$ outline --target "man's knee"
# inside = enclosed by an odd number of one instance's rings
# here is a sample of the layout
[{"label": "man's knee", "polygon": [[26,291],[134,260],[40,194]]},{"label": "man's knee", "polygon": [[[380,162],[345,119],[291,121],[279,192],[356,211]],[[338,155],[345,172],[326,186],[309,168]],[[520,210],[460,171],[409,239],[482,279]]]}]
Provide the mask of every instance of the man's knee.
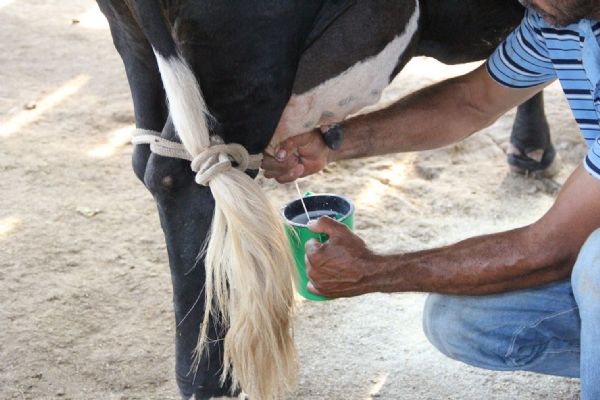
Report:
[{"label": "man's knee", "polygon": [[596,229],[588,238],[582,247],[580,251],[572,273],[571,281],[573,292],[580,308],[588,306],[592,306],[595,308],[600,308],[600,229]]},{"label": "man's knee", "polygon": [[430,294],[427,299],[424,310],[423,323],[424,332],[429,341],[443,354],[453,359],[478,367],[504,370],[512,368],[506,364],[506,350],[509,345],[510,335],[506,335],[505,330],[497,327],[497,322],[492,321],[493,317],[491,312],[481,303],[482,299],[472,296],[447,296],[436,294]]},{"label": "man's knee", "polygon": [[424,309],[423,316],[423,329],[426,336],[431,343],[446,356],[457,359],[457,348],[463,345],[461,338],[464,334],[465,328],[461,322],[460,313],[460,309],[454,296],[447,296],[436,294],[430,294],[427,298]]}]

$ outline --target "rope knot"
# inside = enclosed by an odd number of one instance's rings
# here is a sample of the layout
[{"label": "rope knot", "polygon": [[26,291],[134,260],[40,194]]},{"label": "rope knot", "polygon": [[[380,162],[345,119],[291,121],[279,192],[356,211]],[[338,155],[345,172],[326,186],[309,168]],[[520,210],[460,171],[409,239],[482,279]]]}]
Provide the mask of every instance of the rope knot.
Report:
[{"label": "rope knot", "polygon": [[136,129],[133,134],[132,141],[133,145],[149,144],[152,152],[161,156],[182,159],[191,161],[191,167],[193,171],[197,173],[195,180],[200,185],[207,186],[210,180],[218,174],[233,168],[243,171],[248,169],[259,170],[262,158],[260,153],[250,155],[242,145],[233,143],[225,144],[223,140],[220,136],[214,135],[210,137],[210,146],[194,157],[184,148],[183,144],[162,138],[160,132],[143,129]]},{"label": "rope knot", "polygon": [[247,150],[241,145],[236,143],[224,144],[221,138],[214,135],[211,139],[211,146],[204,150],[192,159],[191,164],[191,169],[197,173],[195,179],[196,183],[208,187],[209,181],[219,174],[235,168],[243,172],[250,166],[250,156]]}]

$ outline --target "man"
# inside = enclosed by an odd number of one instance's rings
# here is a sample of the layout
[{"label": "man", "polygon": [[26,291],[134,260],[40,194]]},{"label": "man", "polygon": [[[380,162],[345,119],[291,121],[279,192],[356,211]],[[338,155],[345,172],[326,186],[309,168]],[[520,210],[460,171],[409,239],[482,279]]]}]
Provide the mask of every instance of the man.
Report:
[{"label": "man", "polygon": [[266,175],[284,183],[317,172],[331,161],[396,152],[425,150],[453,143],[489,125],[505,112],[529,98],[556,78],[560,80],[581,130],[590,147],[588,155],[567,180],[551,209],[537,222],[518,229],[469,239],[446,247],[406,254],[378,255],[369,250],[361,239],[342,225],[328,218],[321,218],[310,226],[311,231],[327,233],[331,237],[327,243],[308,242],[306,248],[310,292],[333,297],[354,296],[371,292],[421,291],[438,293],[429,296],[424,310],[424,329],[431,342],[446,355],[476,366],[497,370],[523,370],[570,377],[581,377],[583,399],[600,399],[600,229],[600,171],[600,45],[600,0],[534,0],[526,4],[529,8],[522,23],[481,67],[463,76],[445,81],[412,94],[383,110],[349,119],[342,124],[346,139],[338,150],[329,150],[317,130],[292,138],[280,144],[276,159],[268,156],[262,164]]}]

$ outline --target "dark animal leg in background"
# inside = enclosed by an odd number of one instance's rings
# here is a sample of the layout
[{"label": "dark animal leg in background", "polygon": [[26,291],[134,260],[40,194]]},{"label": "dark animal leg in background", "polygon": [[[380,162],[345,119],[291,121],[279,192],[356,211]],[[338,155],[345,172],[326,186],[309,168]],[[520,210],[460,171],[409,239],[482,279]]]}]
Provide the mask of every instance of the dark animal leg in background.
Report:
[{"label": "dark animal leg in background", "polygon": [[[517,1],[495,0],[429,0],[423,2],[424,17],[421,23],[421,37],[418,48],[417,54],[433,57],[446,64],[454,64],[474,61],[487,58],[509,33],[522,21],[524,9]],[[518,108],[511,136],[511,147],[508,157],[508,163],[513,171],[525,174],[534,173],[546,176],[552,175],[557,168],[551,168],[556,154],[550,139],[550,131],[544,114],[543,93],[539,93]]]},{"label": "dark animal leg in background", "polygon": [[556,154],[550,138],[550,130],[545,116],[544,109],[543,92],[540,92],[529,100],[518,107],[512,131],[510,140],[512,147],[508,154],[508,161],[509,165],[513,171],[524,174],[533,173],[551,173],[549,168],[554,160]]}]

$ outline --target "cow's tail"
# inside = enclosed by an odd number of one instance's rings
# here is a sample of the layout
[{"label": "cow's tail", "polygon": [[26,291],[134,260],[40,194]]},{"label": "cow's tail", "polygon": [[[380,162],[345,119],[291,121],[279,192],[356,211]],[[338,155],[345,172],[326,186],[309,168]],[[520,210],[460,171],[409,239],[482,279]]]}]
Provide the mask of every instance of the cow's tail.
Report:
[{"label": "cow's tail", "polygon": [[[205,286],[206,306],[195,358],[200,358],[207,347],[209,316],[220,318],[227,331],[224,341],[224,367],[221,375],[223,382],[230,375],[236,388],[240,386],[253,399],[267,399],[280,398],[295,385],[297,373],[297,358],[292,336],[292,315],[294,304],[293,278],[295,273],[294,264],[279,215],[256,182],[243,172],[235,168],[228,168],[222,172],[214,174],[208,183],[215,200],[215,210],[210,234],[205,245],[206,282]],[[207,123],[208,113],[196,77],[177,49],[157,9],[147,10],[141,21],[160,21],[161,27],[154,26],[144,29],[152,42],[169,103],[170,114],[179,137],[187,150],[194,158],[211,146]]]}]

